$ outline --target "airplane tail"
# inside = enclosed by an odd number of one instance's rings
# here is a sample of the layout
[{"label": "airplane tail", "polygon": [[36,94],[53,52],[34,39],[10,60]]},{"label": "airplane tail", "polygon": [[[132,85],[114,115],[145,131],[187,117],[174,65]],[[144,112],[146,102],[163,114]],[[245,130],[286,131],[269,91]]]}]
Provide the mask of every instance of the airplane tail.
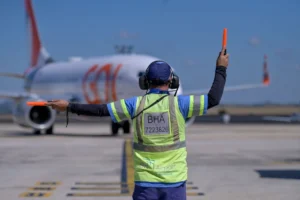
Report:
[{"label": "airplane tail", "polygon": [[24,75],[28,74],[32,69],[43,66],[51,62],[53,62],[53,60],[49,54],[43,46],[40,39],[37,26],[35,17],[31,0],[25,0],[26,21],[30,31],[31,49],[31,51],[30,66],[25,70]]},{"label": "airplane tail", "polygon": [[263,84],[267,86],[270,84],[270,77],[268,69],[267,56],[268,55],[264,55],[263,71]]}]

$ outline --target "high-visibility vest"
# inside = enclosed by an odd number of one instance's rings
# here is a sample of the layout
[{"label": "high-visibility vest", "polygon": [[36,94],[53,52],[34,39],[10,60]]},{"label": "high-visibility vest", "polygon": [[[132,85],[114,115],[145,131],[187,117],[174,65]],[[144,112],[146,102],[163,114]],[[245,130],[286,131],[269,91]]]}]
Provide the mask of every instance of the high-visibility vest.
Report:
[{"label": "high-visibility vest", "polygon": [[[178,104],[178,98],[171,95],[169,95],[148,109],[144,110],[139,116],[133,119],[134,137],[133,145],[134,167],[134,177],[135,181],[165,183],[174,183],[188,180],[187,179],[187,166],[186,159],[187,155],[185,137],[185,121],[183,116],[180,111]],[[139,113],[163,96],[168,94],[148,94],[137,99],[135,114]]]}]

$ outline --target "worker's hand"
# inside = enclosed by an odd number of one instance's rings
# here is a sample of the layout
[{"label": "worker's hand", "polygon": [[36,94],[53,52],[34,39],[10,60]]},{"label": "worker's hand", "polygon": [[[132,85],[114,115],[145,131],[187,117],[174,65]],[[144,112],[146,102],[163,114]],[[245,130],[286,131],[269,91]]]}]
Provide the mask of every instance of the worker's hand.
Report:
[{"label": "worker's hand", "polygon": [[221,52],[220,52],[218,57],[217,59],[216,66],[222,66],[226,67],[228,66],[228,62],[229,54],[224,55],[225,51],[225,48],[222,48]]},{"label": "worker's hand", "polygon": [[50,101],[47,101],[49,102],[45,105],[48,106],[49,106],[58,111],[61,111],[62,112],[66,110],[68,105],[69,105],[69,102],[65,100],[54,100]]}]

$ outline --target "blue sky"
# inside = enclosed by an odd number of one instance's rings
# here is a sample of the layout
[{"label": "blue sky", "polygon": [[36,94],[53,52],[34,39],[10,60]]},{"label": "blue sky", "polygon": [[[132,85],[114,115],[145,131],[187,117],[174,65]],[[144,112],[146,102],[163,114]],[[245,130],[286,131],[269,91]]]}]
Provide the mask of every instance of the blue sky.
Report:
[{"label": "blue sky", "polygon": [[[214,0],[210,1],[188,0],[190,1],[168,0],[166,4],[163,0],[112,0],[108,1],[100,0],[45,0],[41,1],[33,0],[33,4],[40,34],[43,44],[55,60],[65,60],[72,56],[91,57],[105,55],[114,53],[114,44],[134,44],[136,53],[146,53],[163,59],[170,63],[177,71],[183,81],[184,89],[210,88],[213,78],[216,58],[221,47],[222,29],[228,27],[228,51],[230,55],[230,64],[228,70],[227,86],[260,82],[262,78],[262,65],[264,52],[269,56],[269,69],[271,77],[271,84],[269,88],[230,92],[223,94],[222,103],[258,103],[268,101],[280,103],[300,103],[300,90],[298,86],[300,73],[300,61],[296,58],[300,53],[299,41],[300,29],[299,23],[300,15],[300,3],[296,0],[287,0],[261,1],[257,0],[247,1],[230,0],[226,1]],[[0,45],[0,59],[1,71],[22,73],[29,63],[29,45],[28,34],[25,22],[24,2],[20,0],[2,0],[0,4],[0,22],[1,30]],[[0,77],[0,90],[11,91],[22,91],[22,81]],[[129,36],[124,38],[124,33]]]}]

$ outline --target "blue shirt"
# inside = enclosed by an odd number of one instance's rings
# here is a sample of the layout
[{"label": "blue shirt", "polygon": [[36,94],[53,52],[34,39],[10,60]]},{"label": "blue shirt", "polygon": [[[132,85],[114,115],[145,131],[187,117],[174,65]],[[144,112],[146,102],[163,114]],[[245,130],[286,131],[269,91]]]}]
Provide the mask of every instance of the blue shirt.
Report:
[{"label": "blue shirt", "polygon": [[[178,104],[180,111],[186,121],[189,118],[206,114],[207,110],[207,104],[208,106],[207,99],[207,95],[178,95]],[[135,184],[140,186],[147,187],[175,187],[179,186],[184,182],[174,183],[159,183],[139,182],[135,182]],[[137,97],[131,97],[133,98],[126,99],[124,100],[128,111],[131,118],[134,117],[136,107]],[[114,122],[118,122],[112,110],[111,104],[107,104],[108,108],[111,118]],[[164,91],[157,89],[152,89],[147,93],[165,94],[163,93],[167,94],[169,93],[168,91]],[[190,109],[194,110],[194,106],[200,108],[201,105],[203,109],[202,112],[190,112],[189,113]],[[195,98],[200,98],[200,96],[203,96],[203,101],[197,100],[199,101],[194,100],[194,104],[190,104],[190,101],[191,97]],[[125,119],[119,119],[122,120],[127,120]]]}]

